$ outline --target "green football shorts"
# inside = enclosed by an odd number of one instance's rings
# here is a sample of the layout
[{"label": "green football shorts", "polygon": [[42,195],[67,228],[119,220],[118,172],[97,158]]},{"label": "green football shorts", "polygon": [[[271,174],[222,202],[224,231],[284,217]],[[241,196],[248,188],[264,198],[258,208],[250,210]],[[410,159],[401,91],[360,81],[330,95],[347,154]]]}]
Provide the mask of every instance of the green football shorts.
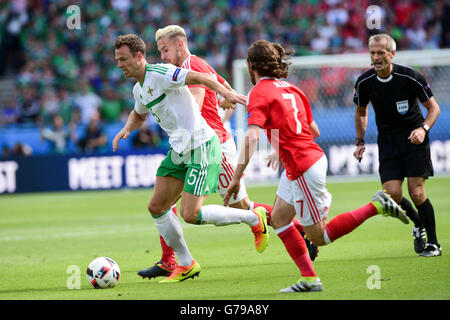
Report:
[{"label": "green football shorts", "polygon": [[155,176],[172,176],[184,181],[184,186],[183,190],[197,196],[205,195],[217,192],[218,188],[218,182],[220,171],[222,151],[218,137],[215,134],[209,141],[185,154],[179,154],[170,149],[167,155],[160,165]]}]

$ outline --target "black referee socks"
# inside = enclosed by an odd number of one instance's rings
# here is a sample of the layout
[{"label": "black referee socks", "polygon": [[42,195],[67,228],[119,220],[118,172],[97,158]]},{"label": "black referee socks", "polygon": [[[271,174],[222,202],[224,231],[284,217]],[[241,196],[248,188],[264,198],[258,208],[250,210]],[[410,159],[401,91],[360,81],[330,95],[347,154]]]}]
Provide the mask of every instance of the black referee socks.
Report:
[{"label": "black referee socks", "polygon": [[414,223],[415,227],[423,228],[423,222],[420,218],[419,214],[418,213],[415,209],[410,201],[404,197],[402,197],[400,205],[406,212],[406,214],[410,220]]},{"label": "black referee socks", "polygon": [[439,245],[438,244],[436,233],[436,228],[434,210],[432,205],[428,198],[420,205],[415,207],[418,209],[418,213],[425,227],[427,235],[427,242],[430,243]]}]

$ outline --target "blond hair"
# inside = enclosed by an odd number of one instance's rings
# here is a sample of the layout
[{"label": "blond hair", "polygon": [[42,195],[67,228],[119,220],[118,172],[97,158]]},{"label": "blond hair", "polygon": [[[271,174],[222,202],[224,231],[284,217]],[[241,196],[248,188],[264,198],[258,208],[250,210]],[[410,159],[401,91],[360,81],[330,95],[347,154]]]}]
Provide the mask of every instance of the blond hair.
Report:
[{"label": "blond hair", "polygon": [[374,41],[378,42],[379,41],[383,39],[385,39],[387,42],[387,47],[388,51],[393,52],[391,51],[396,51],[396,43],[394,39],[389,35],[384,33],[380,33],[382,34],[377,34],[370,36],[370,37],[368,41],[369,46],[371,42]]},{"label": "blond hair", "polygon": [[177,25],[170,25],[163,28],[158,29],[155,34],[155,40],[158,41],[162,38],[167,36],[170,40],[176,37],[182,37],[182,39],[186,41],[187,37],[185,31],[181,26]]}]

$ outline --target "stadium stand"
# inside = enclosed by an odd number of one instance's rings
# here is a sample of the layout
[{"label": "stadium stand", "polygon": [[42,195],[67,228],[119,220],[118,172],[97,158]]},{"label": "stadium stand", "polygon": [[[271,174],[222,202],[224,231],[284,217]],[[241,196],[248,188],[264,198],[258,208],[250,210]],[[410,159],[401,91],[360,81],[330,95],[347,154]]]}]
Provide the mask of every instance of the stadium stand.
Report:
[{"label": "stadium stand", "polygon": [[[4,157],[25,144],[34,155],[54,152],[50,142],[44,142],[41,133],[45,127],[50,128],[56,114],[62,118],[67,128],[71,127],[73,131],[63,152],[75,153],[89,152],[79,144],[93,115],[99,113],[108,144],[133,106],[131,91],[132,82],[125,80],[114,61],[113,44],[119,34],[136,33],[146,38],[149,62],[159,62],[159,56],[154,44],[154,33],[157,28],[170,24],[181,24],[188,33],[192,53],[206,58],[217,71],[231,81],[232,60],[245,58],[248,45],[259,38],[281,42],[286,47],[295,49],[297,55],[327,54],[365,51],[369,34],[365,25],[366,8],[373,3],[381,8],[382,30],[391,34],[397,41],[398,49],[433,49],[450,47],[450,5],[448,1],[416,1],[394,0],[387,1],[297,0],[284,1],[266,0],[221,0],[217,1],[199,0],[178,1],[174,0],[88,0],[77,1],[81,11],[81,29],[69,30],[66,25],[68,1],[28,0],[18,0],[0,3],[0,142]],[[155,123],[149,120],[150,135],[160,135],[150,147],[167,147],[166,141]],[[337,95],[333,83],[343,81],[334,75],[330,79],[329,96]],[[128,139],[125,149],[133,149],[132,139]],[[323,75],[322,81],[326,81],[328,75]]]}]

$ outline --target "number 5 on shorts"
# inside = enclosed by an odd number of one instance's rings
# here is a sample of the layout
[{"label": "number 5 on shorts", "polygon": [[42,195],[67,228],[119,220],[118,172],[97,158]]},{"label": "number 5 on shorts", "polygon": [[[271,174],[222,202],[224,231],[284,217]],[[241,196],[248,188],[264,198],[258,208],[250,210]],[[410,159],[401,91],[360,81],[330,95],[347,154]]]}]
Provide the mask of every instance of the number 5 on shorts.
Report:
[{"label": "number 5 on shorts", "polygon": [[187,181],[188,185],[194,185],[196,181],[198,176],[198,172],[200,172],[196,169],[191,169],[189,173],[188,179]]}]

